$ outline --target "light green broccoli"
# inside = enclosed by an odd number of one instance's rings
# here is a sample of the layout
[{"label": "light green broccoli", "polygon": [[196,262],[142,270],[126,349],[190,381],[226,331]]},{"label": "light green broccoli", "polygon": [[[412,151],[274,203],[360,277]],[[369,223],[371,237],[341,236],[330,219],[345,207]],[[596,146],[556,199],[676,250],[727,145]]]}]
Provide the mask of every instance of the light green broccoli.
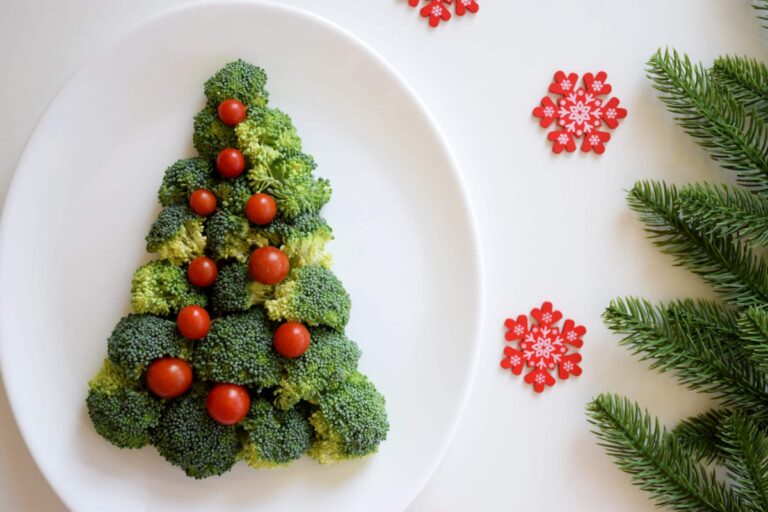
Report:
[{"label": "light green broccoli", "polygon": [[225,263],[219,267],[218,274],[211,293],[211,302],[213,310],[217,313],[226,313],[246,310],[254,305],[261,304],[273,295],[274,287],[257,282],[251,278],[247,264],[235,261]]},{"label": "light green broccoli", "polygon": [[332,262],[332,256],[325,250],[325,246],[333,237],[332,229],[318,213],[304,213],[291,220],[279,218],[274,221],[264,230],[264,234],[276,245],[280,245],[282,251],[290,258],[291,268],[317,265],[329,268]]},{"label": "light green broccoli", "polygon": [[247,464],[255,468],[270,468],[285,465],[300,458],[310,448],[313,432],[308,420],[305,409],[299,407],[286,410],[278,410],[267,400],[262,398],[253,401],[248,414],[241,425],[246,434],[240,456]]},{"label": "light green broccoli", "polygon": [[267,167],[283,155],[301,152],[301,141],[289,116],[278,109],[264,108],[249,108],[246,119],[235,127],[235,133],[237,137],[237,145],[253,166]]},{"label": "light green broccoli", "polygon": [[239,59],[227,64],[204,83],[204,92],[211,107],[217,108],[220,103],[228,99],[235,99],[241,102],[249,109],[266,106],[268,99],[268,94],[265,88],[267,76],[263,69]]},{"label": "light green broccoli", "polygon": [[186,205],[172,205],[162,209],[146,238],[148,252],[157,253],[160,259],[166,259],[176,265],[187,262],[203,254],[206,244],[206,239],[203,233],[203,218],[197,215]]},{"label": "light green broccoli", "polygon": [[190,158],[177,161],[166,169],[161,186],[158,192],[159,201],[164,206],[175,204],[187,203],[192,192],[199,189],[210,189],[213,184],[213,166],[206,160],[202,158]]},{"label": "light green broccoli", "polygon": [[219,210],[206,219],[204,232],[206,236],[208,250],[212,257],[218,260],[232,258],[242,262],[248,260],[252,248],[268,245],[268,240],[257,230],[252,227],[247,219],[243,217],[236,216],[223,210]]},{"label": "light green broccoli", "polygon": [[191,285],[187,279],[185,271],[180,267],[176,266],[165,260],[151,261],[136,270],[132,279],[131,302],[134,311],[139,314],[150,314],[164,316],[177,313],[179,309],[185,306],[194,304],[202,306],[206,306],[206,296],[201,290]]}]

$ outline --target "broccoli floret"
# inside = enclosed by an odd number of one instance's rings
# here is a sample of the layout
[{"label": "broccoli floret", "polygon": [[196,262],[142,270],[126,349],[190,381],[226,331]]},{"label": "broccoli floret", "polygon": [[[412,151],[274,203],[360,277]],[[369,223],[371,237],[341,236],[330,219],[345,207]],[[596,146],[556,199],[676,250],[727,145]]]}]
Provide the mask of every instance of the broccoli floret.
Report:
[{"label": "broccoli floret", "polygon": [[235,147],[237,143],[237,138],[235,134],[234,128],[225,124],[219,119],[216,108],[212,107],[206,107],[195,116],[194,120],[193,145],[200,155],[202,157],[209,160],[215,160],[221,150],[226,148]]},{"label": "broccoli floret", "polygon": [[332,262],[331,255],[325,251],[325,244],[333,239],[332,229],[318,213],[306,213],[300,215],[291,221],[283,219],[278,219],[272,222],[264,231],[265,235],[274,243],[281,246],[281,250],[289,257],[292,268],[304,266],[320,265],[329,268]]},{"label": "broccoli floret", "polygon": [[301,141],[290,117],[278,109],[262,108],[249,108],[246,119],[235,127],[238,146],[252,165],[266,167],[279,158],[284,154],[296,153],[301,151]]},{"label": "broccoli floret", "polygon": [[246,203],[253,193],[248,183],[248,179],[244,174],[236,178],[221,181],[215,185],[212,189],[218,200],[218,206],[232,214],[238,216],[244,215]]},{"label": "broccoli floret", "polygon": [[180,264],[191,260],[203,254],[206,244],[206,239],[203,233],[203,218],[197,215],[186,205],[172,205],[162,209],[146,238],[148,252],[157,253],[160,258],[169,260],[172,264]]},{"label": "broccoli floret", "polygon": [[277,321],[295,321],[304,323],[311,326],[325,325],[341,331],[348,321],[351,305],[350,298],[339,279],[328,269],[317,266],[310,266],[297,268],[291,271],[290,277],[275,287],[275,298],[264,303],[271,319]]},{"label": "broccoli floret", "polygon": [[154,360],[165,356],[178,357],[188,359],[191,354],[191,348],[188,344],[186,339],[179,334],[175,322],[151,315],[144,315],[130,314],[120,320],[108,340],[108,354],[110,361],[119,366],[132,378],[139,379],[143,373]]},{"label": "broccoli floret", "polygon": [[311,343],[305,353],[299,357],[283,361],[283,372],[278,389],[276,390],[277,398],[276,402],[278,406],[285,409],[293,406],[301,400],[316,402],[320,394],[339,385],[346,377],[356,370],[361,353],[357,345],[343,334],[325,327],[311,328]]},{"label": "broccoli floret", "polygon": [[340,386],[322,395],[318,401],[318,408],[310,417],[310,422],[314,428],[316,437],[309,451],[309,455],[324,464],[365,456],[376,452],[379,445],[386,437],[389,427],[385,406],[385,399],[362,374],[354,372]]},{"label": "broccoli floret", "polygon": [[252,228],[246,218],[233,215],[223,210],[219,210],[206,219],[204,232],[207,239],[207,247],[211,255],[216,259],[234,258],[242,262],[248,259],[252,247],[268,245],[268,240],[256,230]]},{"label": "broccoli floret", "polygon": [[222,382],[244,385],[251,385],[257,388],[264,388],[277,385],[280,375],[280,358],[273,348],[272,333],[262,308],[257,307],[250,310],[215,319],[211,324],[208,335],[195,348],[193,366],[198,378],[209,381]]},{"label": "broccoli floret", "polygon": [[249,108],[267,105],[268,94],[265,88],[267,77],[263,69],[239,59],[227,64],[204,83],[204,91],[210,105],[215,108],[223,101],[229,99],[237,99]]},{"label": "broccoli floret", "polygon": [[178,312],[182,307],[193,304],[206,306],[206,297],[204,293],[190,284],[183,269],[164,260],[150,262],[137,269],[132,279],[131,302],[134,311],[139,314],[151,314],[163,316]]},{"label": "broccoli floret", "polygon": [[285,465],[301,457],[310,447],[312,436],[312,429],[303,408],[294,408],[287,410],[276,409],[270,402],[264,399],[258,399],[253,402],[248,414],[241,424],[247,435],[240,456],[246,463],[255,468],[268,468]]},{"label": "broccoli floret", "polygon": [[240,311],[244,311],[257,304],[262,304],[266,300],[271,297],[274,289],[272,286],[265,285],[253,280],[250,276],[248,264],[236,261],[224,263],[219,269],[217,277],[212,290],[211,300],[213,310],[218,313],[226,313]]},{"label": "broccoli floret", "polygon": [[89,391],[86,401],[87,409],[96,432],[113,444],[121,448],[140,448],[150,442],[150,431],[158,424],[163,408],[162,403],[140,389],[137,383],[129,379],[123,371],[107,359],[100,370],[89,383]]},{"label": "broccoli floret", "polygon": [[191,193],[198,189],[210,189],[213,183],[213,166],[206,160],[201,157],[179,160],[166,169],[158,195],[159,201],[164,206],[187,202]]},{"label": "broccoli floret", "polygon": [[152,442],[160,454],[169,462],[183,469],[188,476],[199,479],[222,474],[231,469],[236,461],[240,446],[235,426],[219,424],[210,417],[206,409],[204,389],[193,389],[191,392],[173,401],[166,409],[152,435]]}]

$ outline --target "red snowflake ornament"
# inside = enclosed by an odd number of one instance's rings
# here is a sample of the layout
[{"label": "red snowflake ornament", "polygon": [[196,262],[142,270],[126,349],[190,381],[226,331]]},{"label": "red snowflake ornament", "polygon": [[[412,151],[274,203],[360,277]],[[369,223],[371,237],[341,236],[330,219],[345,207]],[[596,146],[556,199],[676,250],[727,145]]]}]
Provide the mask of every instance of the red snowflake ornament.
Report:
[{"label": "red snowflake ornament", "polygon": [[582,358],[579,353],[569,351],[569,346],[576,349],[583,345],[582,337],[586,334],[586,328],[569,319],[564,322],[561,329],[555,326],[563,317],[560,311],[554,310],[551,302],[544,302],[541,308],[534,308],[530,314],[537,323],[529,325],[528,316],[519,315],[516,320],[508,319],[504,322],[507,329],[505,336],[507,341],[516,343],[516,347],[508,346],[504,348],[504,357],[501,361],[502,368],[511,370],[513,374],[520,375],[527,366],[530,370],[524,377],[525,382],[533,386],[535,392],[539,393],[555,384],[556,380],[552,373],[556,368],[559,379],[564,380],[571,375],[579,376],[583,372],[579,364]]},{"label": "red snowflake ornament", "polygon": [[441,21],[448,21],[453,17],[448,5],[453,4],[456,16],[464,16],[467,12],[472,13],[476,13],[479,9],[479,5],[476,0],[423,0],[407,0],[410,7],[417,7],[424,2],[424,4],[419,11],[421,16],[428,18],[430,27],[437,27]]},{"label": "red snowflake ornament", "polygon": [[548,92],[560,96],[554,100],[548,96],[543,97],[538,107],[534,108],[533,115],[540,119],[540,126],[547,129],[555,123],[557,128],[548,133],[548,139],[553,142],[553,152],[558,154],[565,150],[571,153],[577,149],[576,139],[583,138],[580,149],[584,152],[592,151],[601,155],[605,150],[605,143],[610,140],[610,133],[601,130],[603,124],[612,129],[616,128],[621,120],[627,116],[627,110],[619,107],[619,100],[613,96],[606,102],[603,97],[609,95],[613,88],[607,81],[607,74],[601,71],[596,74],[586,73],[583,77],[583,87],[579,87],[577,74],[557,71]]}]

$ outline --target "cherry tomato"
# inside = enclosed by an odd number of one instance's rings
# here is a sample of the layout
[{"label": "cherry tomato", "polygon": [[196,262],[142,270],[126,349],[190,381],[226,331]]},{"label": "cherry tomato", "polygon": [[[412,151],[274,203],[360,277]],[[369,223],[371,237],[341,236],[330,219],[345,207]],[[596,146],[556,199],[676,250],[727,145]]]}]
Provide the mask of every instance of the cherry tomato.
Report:
[{"label": "cherry tomato", "polygon": [[243,121],[246,115],[246,107],[239,101],[235,99],[227,99],[229,100],[222,101],[218,107],[218,115],[223,123],[230,126],[234,126]]},{"label": "cherry tomato", "polygon": [[216,263],[210,258],[201,255],[190,262],[187,271],[189,281],[194,285],[200,287],[207,287],[214,283],[218,273]]},{"label": "cherry tomato", "polygon": [[146,377],[148,386],[152,393],[161,398],[173,398],[182,394],[188,390],[192,383],[192,369],[189,363],[182,359],[166,357],[154,361],[148,368]]},{"label": "cherry tomato", "polygon": [[251,277],[256,281],[268,285],[274,285],[280,283],[287,275],[289,271],[289,262],[288,258],[283,251],[271,246],[267,246],[255,250],[252,254],[249,261],[249,269]]},{"label": "cherry tomato", "polygon": [[226,148],[221,150],[217,157],[216,163],[219,173],[226,178],[234,178],[242,174],[245,168],[245,162],[243,154],[240,150],[233,148]]},{"label": "cherry tomato", "polygon": [[210,327],[210,317],[205,309],[197,305],[190,305],[182,308],[177,315],[177,326],[182,336],[192,340],[198,340],[206,336]]},{"label": "cherry tomato", "polygon": [[190,208],[199,215],[203,216],[207,216],[211,214],[216,210],[217,202],[216,196],[210,191],[206,189],[197,189],[190,195],[189,202]]},{"label": "cherry tomato", "polygon": [[250,398],[246,389],[242,386],[231,384],[216,384],[209,392],[206,401],[206,407],[210,416],[219,423],[226,425],[230,425],[240,422],[246,415],[250,405]]},{"label": "cherry tomato", "polygon": [[277,206],[275,201],[270,195],[262,193],[257,193],[250,197],[246,204],[246,215],[252,223],[259,225],[265,225],[271,223],[277,213]]},{"label": "cherry tomato", "polygon": [[281,356],[292,359],[300,356],[308,349],[311,339],[310,333],[304,325],[298,322],[285,322],[274,332],[273,342],[274,348]]}]

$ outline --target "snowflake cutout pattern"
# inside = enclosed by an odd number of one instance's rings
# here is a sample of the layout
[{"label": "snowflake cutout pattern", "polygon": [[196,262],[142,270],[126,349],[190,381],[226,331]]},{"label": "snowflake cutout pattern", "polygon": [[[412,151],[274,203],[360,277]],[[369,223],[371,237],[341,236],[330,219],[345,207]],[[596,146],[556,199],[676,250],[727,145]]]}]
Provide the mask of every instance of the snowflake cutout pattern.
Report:
[{"label": "snowflake cutout pattern", "polygon": [[513,374],[520,375],[527,366],[529,370],[524,377],[525,382],[533,386],[535,392],[540,393],[547,387],[555,386],[556,380],[552,373],[557,369],[557,376],[563,381],[571,375],[579,376],[583,371],[579,365],[582,359],[580,354],[569,350],[569,346],[578,349],[584,344],[582,338],[586,333],[586,328],[569,319],[565,320],[561,329],[555,326],[563,317],[561,312],[553,309],[552,303],[544,302],[541,308],[534,308],[530,313],[536,323],[530,323],[527,315],[519,315],[516,320],[508,319],[504,323],[507,329],[504,339],[517,345],[504,347],[504,357],[501,361],[502,368],[511,370]]},{"label": "snowflake cutout pattern", "polygon": [[540,127],[548,128],[555,123],[556,128],[549,133],[548,139],[553,142],[553,152],[558,154],[565,150],[573,153],[577,148],[576,139],[583,138],[580,149],[584,152],[593,151],[598,154],[605,152],[605,144],[611,137],[609,132],[601,130],[604,125],[612,129],[616,128],[621,120],[627,116],[627,110],[619,106],[619,100],[613,97],[606,101],[604,97],[611,93],[612,87],[607,81],[607,75],[603,70],[596,74],[586,73],[583,77],[583,87],[579,87],[577,74],[557,71],[548,92],[559,96],[553,100],[549,95],[542,98],[540,105],[533,110],[533,115],[540,119]]},{"label": "snowflake cutout pattern", "polygon": [[476,13],[479,9],[479,5],[476,0],[423,0],[408,0],[408,5],[415,8],[424,3],[419,12],[421,16],[428,18],[430,27],[437,27],[441,21],[449,21],[452,17],[449,5],[454,3],[454,11],[457,16],[464,16],[467,12],[472,13]]}]

